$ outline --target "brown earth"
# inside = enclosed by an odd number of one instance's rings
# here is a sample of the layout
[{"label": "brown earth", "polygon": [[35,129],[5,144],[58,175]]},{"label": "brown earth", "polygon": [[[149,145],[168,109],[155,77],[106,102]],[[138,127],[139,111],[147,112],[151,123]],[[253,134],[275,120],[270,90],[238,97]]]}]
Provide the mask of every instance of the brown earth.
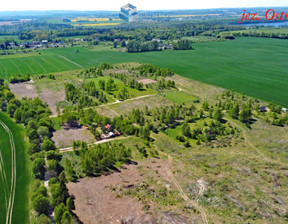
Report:
[{"label": "brown earth", "polygon": [[79,128],[64,130],[66,129],[57,130],[55,133],[54,131],[52,139],[55,143],[56,147],[67,147],[72,146],[73,142],[73,140],[75,141],[79,140],[80,141],[84,141],[89,143],[95,141],[95,138],[90,131],[82,127],[83,128]]},{"label": "brown earth", "polygon": [[43,88],[40,95],[41,99],[46,102],[49,106],[51,110],[53,115],[57,115],[56,104],[60,102],[65,100],[65,90],[59,91],[60,92],[55,92],[51,90]]},{"label": "brown earth", "polygon": [[25,97],[30,98],[34,98],[38,97],[38,95],[33,84],[33,82],[29,81],[31,82],[28,82],[12,84],[9,85],[10,90],[15,94],[18,99],[21,99]]},{"label": "brown earth", "polygon": [[144,85],[149,84],[156,83],[157,81],[150,79],[142,79],[137,81],[140,83],[143,83]]},{"label": "brown earth", "polygon": [[[99,177],[82,179],[76,183],[68,183],[67,186],[70,194],[75,197],[75,208],[74,212],[84,224],[104,224],[109,223],[114,224],[118,223],[133,224],[150,224],[154,223],[177,224],[186,224],[190,223],[187,218],[172,211],[160,211],[153,203],[149,203],[150,208],[148,213],[144,209],[144,205],[136,198],[131,197],[124,195],[121,189],[119,192],[119,185],[125,192],[125,189],[133,188],[137,188],[138,184],[144,179],[146,174],[153,172],[160,178],[164,178],[164,182],[168,181],[167,173],[168,165],[167,160],[159,159],[152,159],[142,164],[134,165],[124,165],[119,172],[115,172],[109,175]],[[168,183],[168,189],[170,186]]]}]

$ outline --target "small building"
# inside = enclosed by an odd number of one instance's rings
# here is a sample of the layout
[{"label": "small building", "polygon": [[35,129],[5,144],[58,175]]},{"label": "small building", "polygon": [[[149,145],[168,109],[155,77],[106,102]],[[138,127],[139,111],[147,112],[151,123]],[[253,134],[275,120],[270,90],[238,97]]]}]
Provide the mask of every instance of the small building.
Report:
[{"label": "small building", "polygon": [[259,112],[266,112],[266,107],[265,106],[261,106],[260,108],[259,106]]},{"label": "small building", "polygon": [[158,38],[157,39],[155,38],[151,40],[154,41],[155,41],[159,43],[163,43],[163,41]]},{"label": "small building", "polygon": [[282,108],[282,111],[287,113],[288,111],[288,109],[286,108]]},{"label": "small building", "polygon": [[47,45],[48,44],[48,40],[42,40],[42,44]]},{"label": "small building", "polygon": [[110,130],[112,126],[109,124],[108,124],[104,127],[108,130]]},{"label": "small building", "polygon": [[115,137],[115,134],[113,132],[109,132],[108,134],[110,138],[113,137]]}]

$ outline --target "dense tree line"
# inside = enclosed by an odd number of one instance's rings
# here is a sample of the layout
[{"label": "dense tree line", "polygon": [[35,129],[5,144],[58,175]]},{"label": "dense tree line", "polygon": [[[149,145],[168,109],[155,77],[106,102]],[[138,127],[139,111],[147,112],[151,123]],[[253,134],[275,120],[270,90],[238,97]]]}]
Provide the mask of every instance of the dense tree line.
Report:
[{"label": "dense tree line", "polygon": [[279,126],[283,126],[288,123],[288,114],[282,111],[282,107],[273,103],[270,103],[266,106],[267,110],[265,111],[260,111],[260,106],[258,98],[253,100],[250,98],[249,100],[243,93],[242,95],[234,93],[233,91],[227,91],[221,95],[221,99],[216,104],[217,107],[221,108],[221,110],[226,110],[233,119],[237,119],[245,124],[249,127],[253,121],[253,116],[260,117],[264,119],[267,123],[271,123],[273,125]]},{"label": "dense tree line", "polygon": [[128,53],[141,52],[155,51],[159,50],[159,43],[156,41],[149,41],[145,42],[133,40],[130,40],[126,46],[127,50]]},{"label": "dense tree line", "polygon": [[147,76],[145,77],[154,76],[157,78],[158,76],[165,77],[172,76],[174,74],[170,69],[166,68],[161,68],[155,65],[147,64],[142,64],[144,65],[140,65],[137,69],[139,71],[139,75],[142,76]]},{"label": "dense tree line", "polygon": [[192,48],[192,42],[189,40],[188,40],[182,39],[184,40],[174,41],[173,44],[173,49],[176,50],[191,50]]},{"label": "dense tree line", "polygon": [[30,76],[28,73],[27,75],[19,76],[12,76],[10,79],[10,83],[15,84],[13,83],[17,83],[26,82],[30,80]]},{"label": "dense tree line", "polygon": [[280,29],[279,30],[271,29],[256,29],[252,30],[247,30],[228,32],[224,32],[220,34],[222,38],[223,37],[229,37],[227,36],[234,37],[232,36],[241,37],[258,37],[269,38],[284,39],[288,39],[288,33]]},{"label": "dense tree line", "polygon": [[[26,134],[29,140],[28,152],[31,160],[31,167],[33,174],[36,179],[33,181],[32,206],[39,216],[39,224],[43,221],[50,223],[49,219],[45,216],[50,214],[52,210],[57,211],[57,207],[61,204],[66,208],[66,213],[60,217],[61,221],[56,221],[57,224],[66,223],[71,223],[66,220],[72,220],[72,216],[69,209],[73,209],[73,202],[69,196],[65,183],[66,181],[62,166],[60,165],[61,157],[56,148],[55,144],[51,139],[52,133],[55,129],[52,121],[50,117],[51,112],[47,105],[40,100],[39,98],[31,99],[24,98],[21,100],[16,99],[14,94],[10,91],[8,86],[4,84],[4,80],[0,78],[0,90],[1,110],[7,113],[18,122],[23,124],[26,128]],[[43,180],[46,172],[52,177],[49,182],[49,194],[47,188],[43,185],[42,185],[40,180]]]},{"label": "dense tree line", "polygon": [[81,166],[84,173],[88,176],[98,176],[105,172],[115,168],[116,163],[126,163],[130,161],[131,157],[131,150],[127,148],[122,144],[110,143],[102,145],[88,146],[84,144],[84,147],[81,147],[80,150]]}]

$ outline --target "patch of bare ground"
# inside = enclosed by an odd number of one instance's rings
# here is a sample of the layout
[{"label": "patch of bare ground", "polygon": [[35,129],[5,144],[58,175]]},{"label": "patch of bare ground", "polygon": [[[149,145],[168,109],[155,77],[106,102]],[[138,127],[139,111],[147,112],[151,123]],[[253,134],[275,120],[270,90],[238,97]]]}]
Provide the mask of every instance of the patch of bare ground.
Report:
[{"label": "patch of bare ground", "polygon": [[64,129],[58,130],[55,132],[53,134],[52,140],[54,141],[57,148],[61,147],[67,147],[72,146],[73,143],[73,139],[75,141],[84,141],[88,143],[96,141],[95,140],[95,139],[91,132],[85,128],[81,127],[83,128],[79,128],[69,129],[68,130]]},{"label": "patch of bare ground", "polygon": [[156,83],[157,81],[156,80],[148,79],[142,79],[138,80],[138,82],[144,84],[144,85],[149,84]]},{"label": "patch of bare ground", "polygon": [[119,116],[119,113],[118,113],[107,106],[103,106],[101,107],[97,107],[96,111],[97,111],[100,115],[112,118]]},{"label": "patch of bare ground", "polygon": [[38,97],[38,95],[33,84],[33,82],[29,81],[31,82],[28,82],[12,84],[9,85],[10,90],[15,94],[18,99],[21,99],[25,97],[30,98],[34,98]]},{"label": "patch of bare ground", "polygon": [[197,81],[190,79],[178,75],[174,75],[171,77],[166,78],[175,81],[176,85],[181,89],[181,91],[189,93],[203,100],[205,99],[210,100],[215,100],[217,95],[221,95],[221,93],[223,93],[225,89],[218,87],[210,85]]},{"label": "patch of bare ground", "polygon": [[60,92],[55,92],[55,91],[44,88],[42,90],[41,88],[40,98],[48,104],[51,110],[53,115],[57,115],[56,105],[60,102],[65,100],[65,90],[59,91]]},{"label": "patch of bare ground", "polygon": [[[149,211],[146,210],[143,203],[135,197],[128,196],[123,193],[134,188],[137,190],[141,185],[147,176],[152,174],[158,176],[158,180],[164,177],[164,183],[169,183],[169,177],[167,176],[168,164],[167,159],[152,159],[140,163],[137,165],[124,165],[119,172],[115,172],[109,175],[99,177],[82,179],[76,183],[68,183],[67,186],[69,190],[69,193],[75,197],[75,213],[84,224],[103,224],[109,223],[114,224],[118,223],[141,224],[163,223],[168,224],[187,224],[192,222],[185,216],[181,214],[181,211],[169,210],[161,210],[155,203],[151,202],[149,204]],[[171,184],[166,184],[166,187],[170,187]]]}]

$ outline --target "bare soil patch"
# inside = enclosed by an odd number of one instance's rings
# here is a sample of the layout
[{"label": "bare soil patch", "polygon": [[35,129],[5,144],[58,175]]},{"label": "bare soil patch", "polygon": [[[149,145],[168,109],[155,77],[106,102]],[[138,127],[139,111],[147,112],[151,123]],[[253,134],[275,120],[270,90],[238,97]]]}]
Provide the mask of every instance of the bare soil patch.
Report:
[{"label": "bare soil patch", "polygon": [[128,197],[116,197],[118,196],[112,192],[112,187],[118,184],[123,183],[130,186],[142,180],[142,179],[135,165],[131,165],[129,166],[125,166],[123,171],[119,173],[116,172],[108,176],[103,176],[96,178],[88,178],[82,179],[77,183],[68,183],[67,186],[69,190],[69,193],[75,196],[75,212],[81,221],[86,224],[90,224],[123,223],[123,221],[134,221],[128,223],[142,223],[145,221],[152,221],[152,217],[146,214],[142,209],[142,204],[137,199]]},{"label": "bare soil patch", "polygon": [[54,131],[52,139],[55,143],[56,147],[67,147],[72,146],[73,142],[73,140],[78,141],[76,140],[83,141],[84,141],[88,143],[96,141],[95,140],[95,139],[91,132],[88,130],[82,127],[83,128],[79,128],[64,130],[65,129],[57,130],[55,133]]},{"label": "bare soil patch", "polygon": [[51,110],[53,115],[57,115],[56,105],[60,102],[65,100],[65,92],[64,88],[62,91],[57,92],[47,89],[43,88],[40,95],[41,99],[46,102],[49,106]]},{"label": "bare soil patch", "polygon": [[114,224],[118,223],[141,224],[143,223],[148,224],[157,223],[182,224],[191,223],[186,217],[172,211],[162,211],[153,204],[149,204],[150,208],[148,213],[144,210],[144,206],[141,201],[134,197],[130,197],[122,194],[118,190],[120,185],[123,190],[131,188],[136,188],[144,179],[146,174],[152,172],[160,178],[168,179],[167,176],[167,160],[159,159],[152,159],[137,165],[124,165],[119,172],[115,172],[107,176],[81,179],[78,183],[68,183],[67,186],[70,194],[75,196],[75,213],[84,224],[103,224],[109,223]]},{"label": "bare soil patch", "polygon": [[23,82],[25,83],[21,83],[11,84],[9,86],[10,90],[16,95],[18,99],[21,99],[25,97],[30,98],[34,98],[38,97],[38,95],[35,89],[35,86],[31,83],[33,82]]},{"label": "bare soil patch", "polygon": [[143,85],[150,84],[158,82],[156,80],[148,79],[142,79],[137,81],[140,83],[141,83],[145,84]]}]

